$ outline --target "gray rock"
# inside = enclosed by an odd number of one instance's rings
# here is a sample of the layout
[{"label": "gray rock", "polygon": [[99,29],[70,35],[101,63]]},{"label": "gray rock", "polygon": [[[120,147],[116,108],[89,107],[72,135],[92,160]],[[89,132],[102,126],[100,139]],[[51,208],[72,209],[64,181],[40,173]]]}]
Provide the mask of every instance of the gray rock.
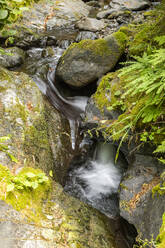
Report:
[{"label": "gray rock", "polygon": [[60,59],[56,71],[56,79],[62,81],[71,86],[78,87],[82,87],[86,85],[95,81],[107,72],[113,69],[122,54],[124,50],[126,36],[122,33],[115,33],[103,39],[94,40],[84,40],[79,43],[75,43],[70,46],[64,53]]},{"label": "gray rock", "polygon": [[138,11],[139,10],[143,10],[149,7],[150,5],[148,1],[144,0],[127,0],[129,1],[125,0],[112,0],[110,3],[110,7],[117,10],[125,10],[125,9]]},{"label": "gray rock", "polygon": [[96,32],[101,30],[104,29],[105,25],[106,25],[103,21],[95,19],[96,18],[85,18],[83,19],[78,22],[77,21],[76,27],[81,30],[91,31],[92,32]]},{"label": "gray rock", "polygon": [[96,7],[100,7],[100,3],[97,1],[90,1],[87,3],[89,6]]},{"label": "gray rock", "polygon": [[120,198],[120,212],[121,216],[127,220],[127,221],[135,226],[138,232],[141,239],[146,239],[150,240],[157,237],[162,221],[162,216],[165,210],[164,205],[165,207],[165,197],[156,195],[152,198],[152,188],[157,185],[160,181],[160,175],[164,168],[156,159],[150,156],[147,156],[135,153],[135,158],[131,165],[130,165],[128,170],[124,178],[121,183]]},{"label": "gray rock", "polygon": [[8,48],[0,50],[0,65],[6,68],[10,68],[15,67],[20,65],[24,62],[25,56],[25,54],[23,50],[17,47],[11,47],[13,48]]},{"label": "gray rock", "polygon": [[83,40],[88,39],[94,40],[98,38],[98,35],[96,33],[87,31],[81,31],[76,38],[76,42],[79,42]]},{"label": "gray rock", "polygon": [[116,10],[109,9],[107,10],[101,11],[97,14],[97,18],[100,19],[106,18]]}]

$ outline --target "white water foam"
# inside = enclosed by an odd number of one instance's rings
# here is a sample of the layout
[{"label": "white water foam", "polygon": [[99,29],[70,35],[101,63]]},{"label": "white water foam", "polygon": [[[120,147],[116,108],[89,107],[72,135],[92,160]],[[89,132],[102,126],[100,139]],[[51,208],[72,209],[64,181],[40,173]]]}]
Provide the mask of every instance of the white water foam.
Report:
[{"label": "white water foam", "polygon": [[117,192],[121,178],[121,174],[119,170],[115,164],[114,163],[114,151],[113,146],[105,144],[105,145],[102,144],[96,155],[97,159],[90,162],[89,166],[85,167],[80,167],[76,172],[77,176],[84,181],[87,186],[87,187],[84,188],[84,194],[87,199],[91,200],[94,198],[99,198],[103,195],[111,194]]}]

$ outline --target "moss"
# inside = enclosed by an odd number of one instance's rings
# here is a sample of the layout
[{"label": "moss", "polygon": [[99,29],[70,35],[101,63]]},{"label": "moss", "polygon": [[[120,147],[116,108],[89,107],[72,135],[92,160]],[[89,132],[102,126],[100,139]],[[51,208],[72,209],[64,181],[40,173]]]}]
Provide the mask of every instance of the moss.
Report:
[{"label": "moss", "polygon": [[160,229],[159,236],[158,234],[156,241],[157,239],[157,246],[155,247],[160,248],[164,248],[165,246],[165,213],[164,213],[162,218],[163,222],[161,227]]},{"label": "moss", "polygon": [[[0,165],[0,199],[3,200],[10,205],[12,205],[14,209],[20,211],[30,219],[36,222],[40,222],[40,219],[42,215],[41,206],[42,200],[47,198],[49,190],[50,192],[51,185],[49,181],[46,183],[39,183],[37,188],[36,189],[24,188],[19,186],[19,182],[18,178],[20,177],[20,179],[27,175],[27,173],[32,173],[32,174],[37,176],[37,175],[42,173],[42,171],[38,169],[36,169],[29,167],[24,167],[21,171],[21,172],[17,174],[17,176],[11,173],[11,171],[4,166]],[[8,189],[8,185],[14,185],[14,186],[13,190],[9,191]]]},{"label": "moss", "polygon": [[116,32],[113,34],[116,39],[118,44],[121,50],[122,48],[122,51],[124,47],[125,47],[128,40],[128,38],[126,34],[120,30],[121,31]]},{"label": "moss", "polygon": [[125,107],[124,102],[121,98],[121,97],[124,92],[124,81],[119,79],[117,76],[118,73],[116,72],[114,73],[109,73],[102,78],[100,83],[95,94],[93,96],[96,103],[101,112],[104,112],[104,107],[108,108],[108,110],[118,109],[118,110],[122,109],[123,111]]},{"label": "moss", "polygon": [[[85,39],[87,40],[83,40],[78,43],[75,43],[71,44],[69,48],[67,49],[70,50],[74,48],[75,47],[79,47],[77,48],[88,50],[97,55],[102,56],[109,54],[113,53],[112,52],[109,46],[108,45],[107,41],[105,39],[101,39],[95,40]],[[65,54],[66,53],[62,54],[65,55]]]},{"label": "moss", "polygon": [[108,74],[104,76],[101,80],[101,82],[100,82],[96,92],[93,97],[95,101],[101,112],[105,111],[104,110],[104,106],[105,107],[109,106],[110,102],[110,91],[111,87],[110,82],[111,81],[113,77],[113,73],[108,73]]},{"label": "moss", "polygon": [[154,39],[156,36],[165,35],[165,19],[164,12],[165,8],[161,7],[161,8],[155,10],[145,15],[146,19],[144,23],[136,25],[130,25],[130,29],[132,30],[132,36],[129,43],[129,55],[141,55],[145,52],[151,52],[156,44]]},{"label": "moss", "polygon": [[[31,162],[35,161],[36,165],[37,165],[44,170],[46,169],[47,171],[52,170],[53,164],[53,160],[52,153],[50,147],[48,133],[48,126],[45,115],[45,111],[41,112],[39,118],[34,121],[33,125],[27,126],[24,132],[24,147],[25,153],[26,155],[27,153],[29,162]],[[47,158],[46,162],[45,160],[45,155]]]},{"label": "moss", "polygon": [[160,184],[159,184],[154,187],[153,186],[152,192],[154,198],[155,193],[157,195],[165,195],[165,181],[162,185]]}]

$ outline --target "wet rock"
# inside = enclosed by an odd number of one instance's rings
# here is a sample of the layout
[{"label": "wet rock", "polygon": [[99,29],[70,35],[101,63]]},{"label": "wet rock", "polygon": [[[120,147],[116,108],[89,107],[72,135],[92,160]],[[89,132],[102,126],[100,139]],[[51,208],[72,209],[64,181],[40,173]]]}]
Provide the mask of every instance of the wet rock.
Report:
[{"label": "wet rock", "polygon": [[94,40],[98,38],[97,34],[96,34],[93,32],[85,31],[81,31],[76,38],[76,42],[79,42],[83,40],[88,39]]},{"label": "wet rock", "polygon": [[86,85],[95,81],[108,71],[112,70],[120,58],[124,50],[126,39],[125,34],[121,32],[117,32],[103,39],[99,39],[94,41],[90,40],[84,40],[79,43],[75,43],[70,46],[61,57],[57,66],[56,73],[56,79],[62,81],[71,86],[76,87],[81,87]]},{"label": "wet rock", "polygon": [[76,25],[77,28],[81,30],[84,30],[94,32],[99,31],[103,29],[104,29],[105,25],[105,23],[103,21],[95,19],[96,18],[84,18],[84,19],[79,21]]},{"label": "wet rock", "polygon": [[120,0],[112,0],[109,5],[110,5],[110,7],[116,10],[125,10],[125,9],[138,11],[139,10],[143,10],[149,7],[150,5],[151,4],[147,1],[143,0],[132,0],[134,1],[130,0],[126,1]]},{"label": "wet rock", "polygon": [[23,50],[17,47],[13,47],[11,48],[7,48],[0,51],[0,62],[1,66],[5,67],[6,68],[12,68],[20,65],[24,62],[25,56],[25,54]]},{"label": "wet rock", "polygon": [[74,1],[74,0],[50,1],[42,0],[32,6],[29,11],[25,11],[22,18],[14,24],[13,28],[16,32],[14,41],[17,46],[22,47],[36,46],[37,45],[44,46],[48,43],[52,42],[52,44],[55,44],[57,40],[73,40],[77,36],[77,32],[74,27],[75,23],[83,17],[86,17],[89,13],[89,7],[83,1],[79,0]]},{"label": "wet rock", "polygon": [[105,120],[113,120],[117,119],[120,114],[120,112],[118,111],[108,111],[108,108],[107,110],[105,106],[103,111],[100,110],[95,101],[94,98],[90,98],[90,100],[89,100],[85,110],[85,121],[89,123],[97,123],[98,121]]},{"label": "wet rock", "polygon": [[165,199],[163,195],[158,195],[152,196],[152,191],[153,187],[157,185],[160,181],[160,175],[164,168],[156,159],[150,156],[135,153],[134,160],[130,165],[128,170],[124,178],[121,183],[120,196],[120,212],[122,217],[135,226],[138,232],[141,239],[146,239],[150,240],[153,238],[155,239],[158,235],[162,220],[162,216],[164,212]]}]

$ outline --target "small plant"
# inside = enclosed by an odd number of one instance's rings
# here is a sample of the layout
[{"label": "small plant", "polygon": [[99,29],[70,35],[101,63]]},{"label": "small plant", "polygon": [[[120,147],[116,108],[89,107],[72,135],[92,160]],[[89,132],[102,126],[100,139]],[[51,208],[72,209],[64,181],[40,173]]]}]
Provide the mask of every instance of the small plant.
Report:
[{"label": "small plant", "polygon": [[142,240],[143,239],[138,239],[138,245],[134,245],[133,248],[156,248],[156,242],[152,237],[151,241],[147,240],[148,239]]},{"label": "small plant", "polygon": [[[23,211],[23,214],[27,216],[31,220],[35,221],[39,221],[39,215],[42,215],[41,207],[43,199],[47,199],[51,189],[51,183],[48,177],[39,169],[35,169],[31,167],[26,167],[22,168],[20,172],[16,176],[6,167],[0,164],[0,199],[13,206],[13,208],[19,211]],[[38,214],[36,216],[36,210]]]},{"label": "small plant", "polygon": [[2,136],[4,137],[0,137],[0,151],[4,152],[9,156],[12,161],[13,162],[17,163],[19,161],[9,152],[8,151],[9,149],[7,145],[5,145],[5,142],[11,138],[8,136]]},{"label": "small plant", "polygon": [[[23,11],[28,10],[31,5],[35,2],[37,2],[37,0],[0,0],[0,25],[1,35],[7,36],[14,36],[16,32],[16,30],[13,30],[11,27],[3,30],[3,29],[5,25],[14,23],[18,18],[22,16]],[[13,37],[10,37],[10,40],[7,41],[10,42],[12,38]]]}]

